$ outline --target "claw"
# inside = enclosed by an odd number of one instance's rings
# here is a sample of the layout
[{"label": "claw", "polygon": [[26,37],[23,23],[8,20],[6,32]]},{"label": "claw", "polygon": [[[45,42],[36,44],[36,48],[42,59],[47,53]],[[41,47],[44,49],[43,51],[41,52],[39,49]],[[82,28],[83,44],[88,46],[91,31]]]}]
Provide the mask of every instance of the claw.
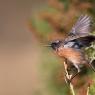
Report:
[{"label": "claw", "polygon": [[66,77],[65,76],[65,81],[68,85],[69,84],[71,83],[71,79],[69,79]]}]

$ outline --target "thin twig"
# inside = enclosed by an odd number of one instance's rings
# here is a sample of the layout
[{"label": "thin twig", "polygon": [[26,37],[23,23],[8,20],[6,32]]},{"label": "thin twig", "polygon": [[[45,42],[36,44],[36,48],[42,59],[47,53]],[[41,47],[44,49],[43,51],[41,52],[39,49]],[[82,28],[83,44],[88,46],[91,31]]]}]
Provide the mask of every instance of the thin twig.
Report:
[{"label": "thin twig", "polygon": [[[70,76],[67,70],[68,67],[67,66],[66,62],[64,60],[64,66],[66,75],[66,79],[68,79],[70,80],[72,76],[71,74]],[[73,84],[70,82],[70,84],[69,84],[72,95],[75,95]],[[67,82],[68,80],[65,81]]]},{"label": "thin twig", "polygon": [[87,94],[85,95],[89,95],[90,85],[88,85],[87,90]]},{"label": "thin twig", "polygon": [[75,95],[74,89],[72,84],[70,82],[70,87],[72,94],[73,95]]}]

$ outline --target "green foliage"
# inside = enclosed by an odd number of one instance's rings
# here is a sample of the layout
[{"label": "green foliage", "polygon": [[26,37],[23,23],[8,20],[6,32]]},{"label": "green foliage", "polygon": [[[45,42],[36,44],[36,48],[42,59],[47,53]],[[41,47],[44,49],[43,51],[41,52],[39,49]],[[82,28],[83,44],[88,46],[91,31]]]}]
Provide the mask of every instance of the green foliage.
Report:
[{"label": "green foliage", "polygon": [[[88,56],[90,60],[95,60],[95,42],[91,42],[93,43],[89,46],[91,47],[88,47],[85,49]],[[95,32],[93,32],[92,35],[95,35]]]},{"label": "green foliage", "polygon": [[63,95],[64,92],[64,95],[66,95],[66,94],[69,90],[67,88],[66,84],[64,83],[64,79],[60,79],[58,76],[60,72],[60,69],[63,69],[63,65],[58,63],[61,63],[59,59],[55,56],[53,55],[52,57],[51,51],[49,51],[46,49],[41,52],[45,54],[41,56],[43,57],[42,61],[42,64],[40,66],[40,71],[39,69],[40,73],[40,79],[41,79],[46,91],[46,93],[48,93],[50,95]]},{"label": "green foliage", "polygon": [[31,22],[33,25],[33,29],[34,27],[40,36],[45,37],[48,35],[49,35],[49,33],[53,31],[52,27],[50,25],[47,21],[44,20],[39,18],[37,16],[33,18],[32,18]]},{"label": "green foliage", "polygon": [[95,95],[95,84],[94,84],[90,86],[90,88],[89,95]]}]

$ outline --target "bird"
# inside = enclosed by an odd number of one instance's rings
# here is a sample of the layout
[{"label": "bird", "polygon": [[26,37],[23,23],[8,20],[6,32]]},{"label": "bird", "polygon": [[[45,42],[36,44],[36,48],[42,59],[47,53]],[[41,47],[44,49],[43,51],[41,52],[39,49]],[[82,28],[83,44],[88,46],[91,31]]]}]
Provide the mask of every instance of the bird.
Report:
[{"label": "bird", "polygon": [[81,72],[81,70],[80,66],[83,65],[88,65],[95,71],[94,67],[93,67],[87,59],[85,55],[84,48],[89,47],[94,40],[95,42],[95,36],[91,35],[91,30],[92,20],[91,16],[90,16],[86,14],[84,15],[80,15],[80,16],[75,24],[72,28],[70,32],[68,32],[68,36],[64,39],[60,40],[55,40],[50,42],[47,46],[51,47],[54,51],[59,57],[64,58],[70,62],[77,70],[77,74],[74,75],[71,79],[73,79],[76,75]]}]

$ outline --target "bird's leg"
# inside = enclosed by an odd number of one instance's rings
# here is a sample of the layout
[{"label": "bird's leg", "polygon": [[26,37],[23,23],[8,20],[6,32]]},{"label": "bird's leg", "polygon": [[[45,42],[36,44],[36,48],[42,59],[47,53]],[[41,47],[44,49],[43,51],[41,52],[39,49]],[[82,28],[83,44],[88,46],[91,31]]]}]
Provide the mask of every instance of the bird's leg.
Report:
[{"label": "bird's leg", "polygon": [[74,65],[77,69],[79,74],[80,70],[81,72],[79,65],[74,64]]},{"label": "bird's leg", "polygon": [[78,65],[74,64],[75,68],[76,67],[78,71],[76,74],[71,77],[70,82],[81,72],[80,67]]}]

